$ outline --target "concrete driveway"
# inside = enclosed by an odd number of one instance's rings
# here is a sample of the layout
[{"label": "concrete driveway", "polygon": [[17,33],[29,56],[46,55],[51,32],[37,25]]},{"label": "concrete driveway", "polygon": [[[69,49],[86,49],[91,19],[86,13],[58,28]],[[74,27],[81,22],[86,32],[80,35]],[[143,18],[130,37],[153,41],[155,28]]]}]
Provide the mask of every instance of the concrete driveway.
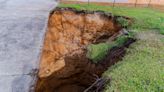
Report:
[{"label": "concrete driveway", "polygon": [[0,0],[0,92],[29,92],[33,91],[33,86],[35,83],[37,70],[38,70],[39,59],[41,50],[43,44],[43,40],[46,29],[48,19],[50,10],[51,10],[58,4],[53,0]]}]

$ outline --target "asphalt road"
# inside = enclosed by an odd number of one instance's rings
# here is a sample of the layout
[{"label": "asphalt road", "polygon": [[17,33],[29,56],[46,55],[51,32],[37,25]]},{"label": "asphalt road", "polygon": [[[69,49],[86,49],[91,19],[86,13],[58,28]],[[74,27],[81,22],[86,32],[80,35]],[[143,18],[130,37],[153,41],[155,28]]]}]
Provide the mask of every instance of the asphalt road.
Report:
[{"label": "asphalt road", "polygon": [[51,0],[0,0],[0,92],[31,92],[33,89],[33,85],[35,84],[36,76],[36,72],[38,68],[40,54],[43,43],[44,35],[46,30],[49,13],[57,4],[55,1]]}]

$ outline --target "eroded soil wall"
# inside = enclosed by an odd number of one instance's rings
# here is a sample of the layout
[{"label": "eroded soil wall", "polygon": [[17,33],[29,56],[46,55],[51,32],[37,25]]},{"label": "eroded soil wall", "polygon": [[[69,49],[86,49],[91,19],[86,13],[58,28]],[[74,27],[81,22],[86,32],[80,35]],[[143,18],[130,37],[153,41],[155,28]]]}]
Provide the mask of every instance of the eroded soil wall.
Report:
[{"label": "eroded soil wall", "polygon": [[86,48],[89,44],[93,43],[97,43],[98,41],[104,37],[110,38],[114,38],[120,33],[121,27],[116,21],[117,17],[113,17],[110,13],[106,13],[99,11],[95,12],[82,11],[78,11],[74,9],[66,8],[56,8],[52,13],[49,20],[48,29],[45,38],[45,40],[40,63],[39,77],[36,88],[36,92],[82,92],[90,85],[95,81],[95,75],[100,77],[102,73],[110,66],[117,62],[125,54],[125,50],[123,49],[127,46],[117,47],[112,49],[108,54],[104,60],[100,61],[100,63],[96,64],[92,62],[86,56]]}]

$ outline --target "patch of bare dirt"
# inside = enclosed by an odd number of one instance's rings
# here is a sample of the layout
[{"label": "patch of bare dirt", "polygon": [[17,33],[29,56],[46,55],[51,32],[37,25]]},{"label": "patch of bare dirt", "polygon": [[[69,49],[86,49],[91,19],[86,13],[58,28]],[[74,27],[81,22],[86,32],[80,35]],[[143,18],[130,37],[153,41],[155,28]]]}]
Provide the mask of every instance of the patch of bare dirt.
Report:
[{"label": "patch of bare dirt", "polygon": [[110,66],[116,63],[117,62],[124,56],[125,52],[125,48],[129,46],[130,44],[134,42],[134,40],[133,39],[129,39],[123,46],[117,47],[112,48],[108,53],[108,54],[105,59],[101,61],[97,64],[94,63],[86,57],[86,51],[87,53],[86,47],[90,44],[96,42],[101,38],[114,38],[118,35],[119,35],[122,28],[116,21],[116,20],[118,16],[112,16],[109,12],[108,14],[100,11],[95,12],[82,11],[78,11],[74,9],[66,8],[56,8],[52,13],[49,20],[48,30],[45,37],[45,40],[40,63],[40,68],[38,78],[39,76],[38,81],[36,87],[36,92],[82,92],[93,83],[96,79],[95,75],[100,77],[103,72]]}]

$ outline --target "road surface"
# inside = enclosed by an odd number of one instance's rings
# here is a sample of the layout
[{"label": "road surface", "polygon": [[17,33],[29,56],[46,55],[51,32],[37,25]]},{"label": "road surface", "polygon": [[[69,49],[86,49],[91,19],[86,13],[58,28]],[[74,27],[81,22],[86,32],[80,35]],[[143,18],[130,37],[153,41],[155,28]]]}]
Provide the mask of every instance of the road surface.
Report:
[{"label": "road surface", "polygon": [[36,72],[38,68],[39,59],[41,50],[43,43],[44,36],[46,29],[50,10],[51,10],[58,4],[53,0],[0,0],[0,92],[32,92],[35,82],[36,76]]}]

